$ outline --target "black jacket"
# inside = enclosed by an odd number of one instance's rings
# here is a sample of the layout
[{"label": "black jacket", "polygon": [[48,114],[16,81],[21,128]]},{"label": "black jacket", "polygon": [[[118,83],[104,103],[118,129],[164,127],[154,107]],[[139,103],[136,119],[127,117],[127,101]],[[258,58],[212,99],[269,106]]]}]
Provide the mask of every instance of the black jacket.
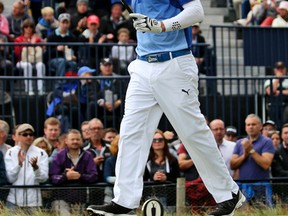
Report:
[{"label": "black jacket", "polygon": [[276,152],[274,156],[274,158],[271,167],[272,176],[275,177],[288,177],[288,149],[284,148],[283,144],[281,142],[280,147]]}]

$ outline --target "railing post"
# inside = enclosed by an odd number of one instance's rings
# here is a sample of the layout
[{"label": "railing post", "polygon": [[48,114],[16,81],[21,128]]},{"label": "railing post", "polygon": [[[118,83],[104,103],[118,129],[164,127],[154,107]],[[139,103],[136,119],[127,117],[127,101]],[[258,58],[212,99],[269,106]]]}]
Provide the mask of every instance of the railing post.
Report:
[{"label": "railing post", "polygon": [[176,195],[176,215],[179,216],[183,216],[185,209],[185,178],[177,178]]}]

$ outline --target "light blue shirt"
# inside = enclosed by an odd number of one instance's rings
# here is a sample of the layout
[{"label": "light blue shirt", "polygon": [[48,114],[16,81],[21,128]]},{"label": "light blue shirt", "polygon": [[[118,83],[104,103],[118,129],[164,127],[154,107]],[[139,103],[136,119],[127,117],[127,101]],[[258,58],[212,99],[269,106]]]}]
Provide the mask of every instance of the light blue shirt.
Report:
[{"label": "light blue shirt", "polygon": [[[137,32],[137,40],[138,42],[136,50],[137,54],[141,56],[153,53],[165,52],[170,51],[176,51],[189,48],[191,47],[192,35],[192,31],[190,26],[189,28],[183,29],[176,31],[165,32],[159,33],[151,33],[147,32],[145,33]],[[132,0],[132,4],[133,12],[142,14],[160,21],[173,17],[180,13],[183,9],[182,5],[194,0]]]}]

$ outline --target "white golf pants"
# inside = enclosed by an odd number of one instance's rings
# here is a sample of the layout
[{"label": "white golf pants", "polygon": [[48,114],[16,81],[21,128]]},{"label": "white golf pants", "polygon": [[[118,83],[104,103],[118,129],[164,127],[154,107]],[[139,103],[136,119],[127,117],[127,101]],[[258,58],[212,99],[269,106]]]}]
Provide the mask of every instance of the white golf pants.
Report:
[{"label": "white golf pants", "polygon": [[206,123],[204,116],[200,112],[198,97],[198,70],[193,56],[190,54],[175,58],[171,60],[159,63],[150,63],[140,60],[136,60],[131,63],[128,68],[131,77],[126,96],[125,109],[125,114],[122,121],[120,131],[119,152],[116,167],[116,180],[114,188],[115,197],[113,201],[128,208],[137,208],[141,199],[143,186],[143,175],[154,133],[158,125],[163,112],[164,112],[186,148],[196,166],[199,173],[207,188],[217,202],[221,202],[232,198],[231,192],[237,193],[238,189],[237,185],[230,176],[223,159],[218,149],[213,135]]}]

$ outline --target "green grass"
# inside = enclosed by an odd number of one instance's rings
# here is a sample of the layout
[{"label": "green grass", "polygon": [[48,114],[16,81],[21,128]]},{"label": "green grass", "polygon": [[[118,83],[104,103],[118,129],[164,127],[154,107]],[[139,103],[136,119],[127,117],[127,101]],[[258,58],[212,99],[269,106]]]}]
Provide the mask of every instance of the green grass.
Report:
[{"label": "green grass", "polygon": [[[239,209],[235,212],[235,216],[287,216],[288,214],[288,205],[279,205],[273,208],[268,208],[265,206],[261,206],[256,209],[248,205],[244,205],[243,207]],[[56,216],[56,214],[52,212],[48,212],[44,210],[39,209],[28,213],[26,211],[22,210],[15,210],[15,212],[10,211],[6,208],[0,208],[0,216],[23,216],[27,215],[32,216]],[[189,209],[187,209],[186,213],[181,214],[181,216],[191,216],[189,215],[198,216],[203,216],[208,214],[203,213],[201,214],[197,213],[193,213],[193,214],[189,212]],[[166,213],[165,216],[175,216],[178,214],[174,213]],[[72,213],[71,216],[78,216],[82,214],[76,213]],[[138,215],[141,216],[141,211],[139,211]]]}]

